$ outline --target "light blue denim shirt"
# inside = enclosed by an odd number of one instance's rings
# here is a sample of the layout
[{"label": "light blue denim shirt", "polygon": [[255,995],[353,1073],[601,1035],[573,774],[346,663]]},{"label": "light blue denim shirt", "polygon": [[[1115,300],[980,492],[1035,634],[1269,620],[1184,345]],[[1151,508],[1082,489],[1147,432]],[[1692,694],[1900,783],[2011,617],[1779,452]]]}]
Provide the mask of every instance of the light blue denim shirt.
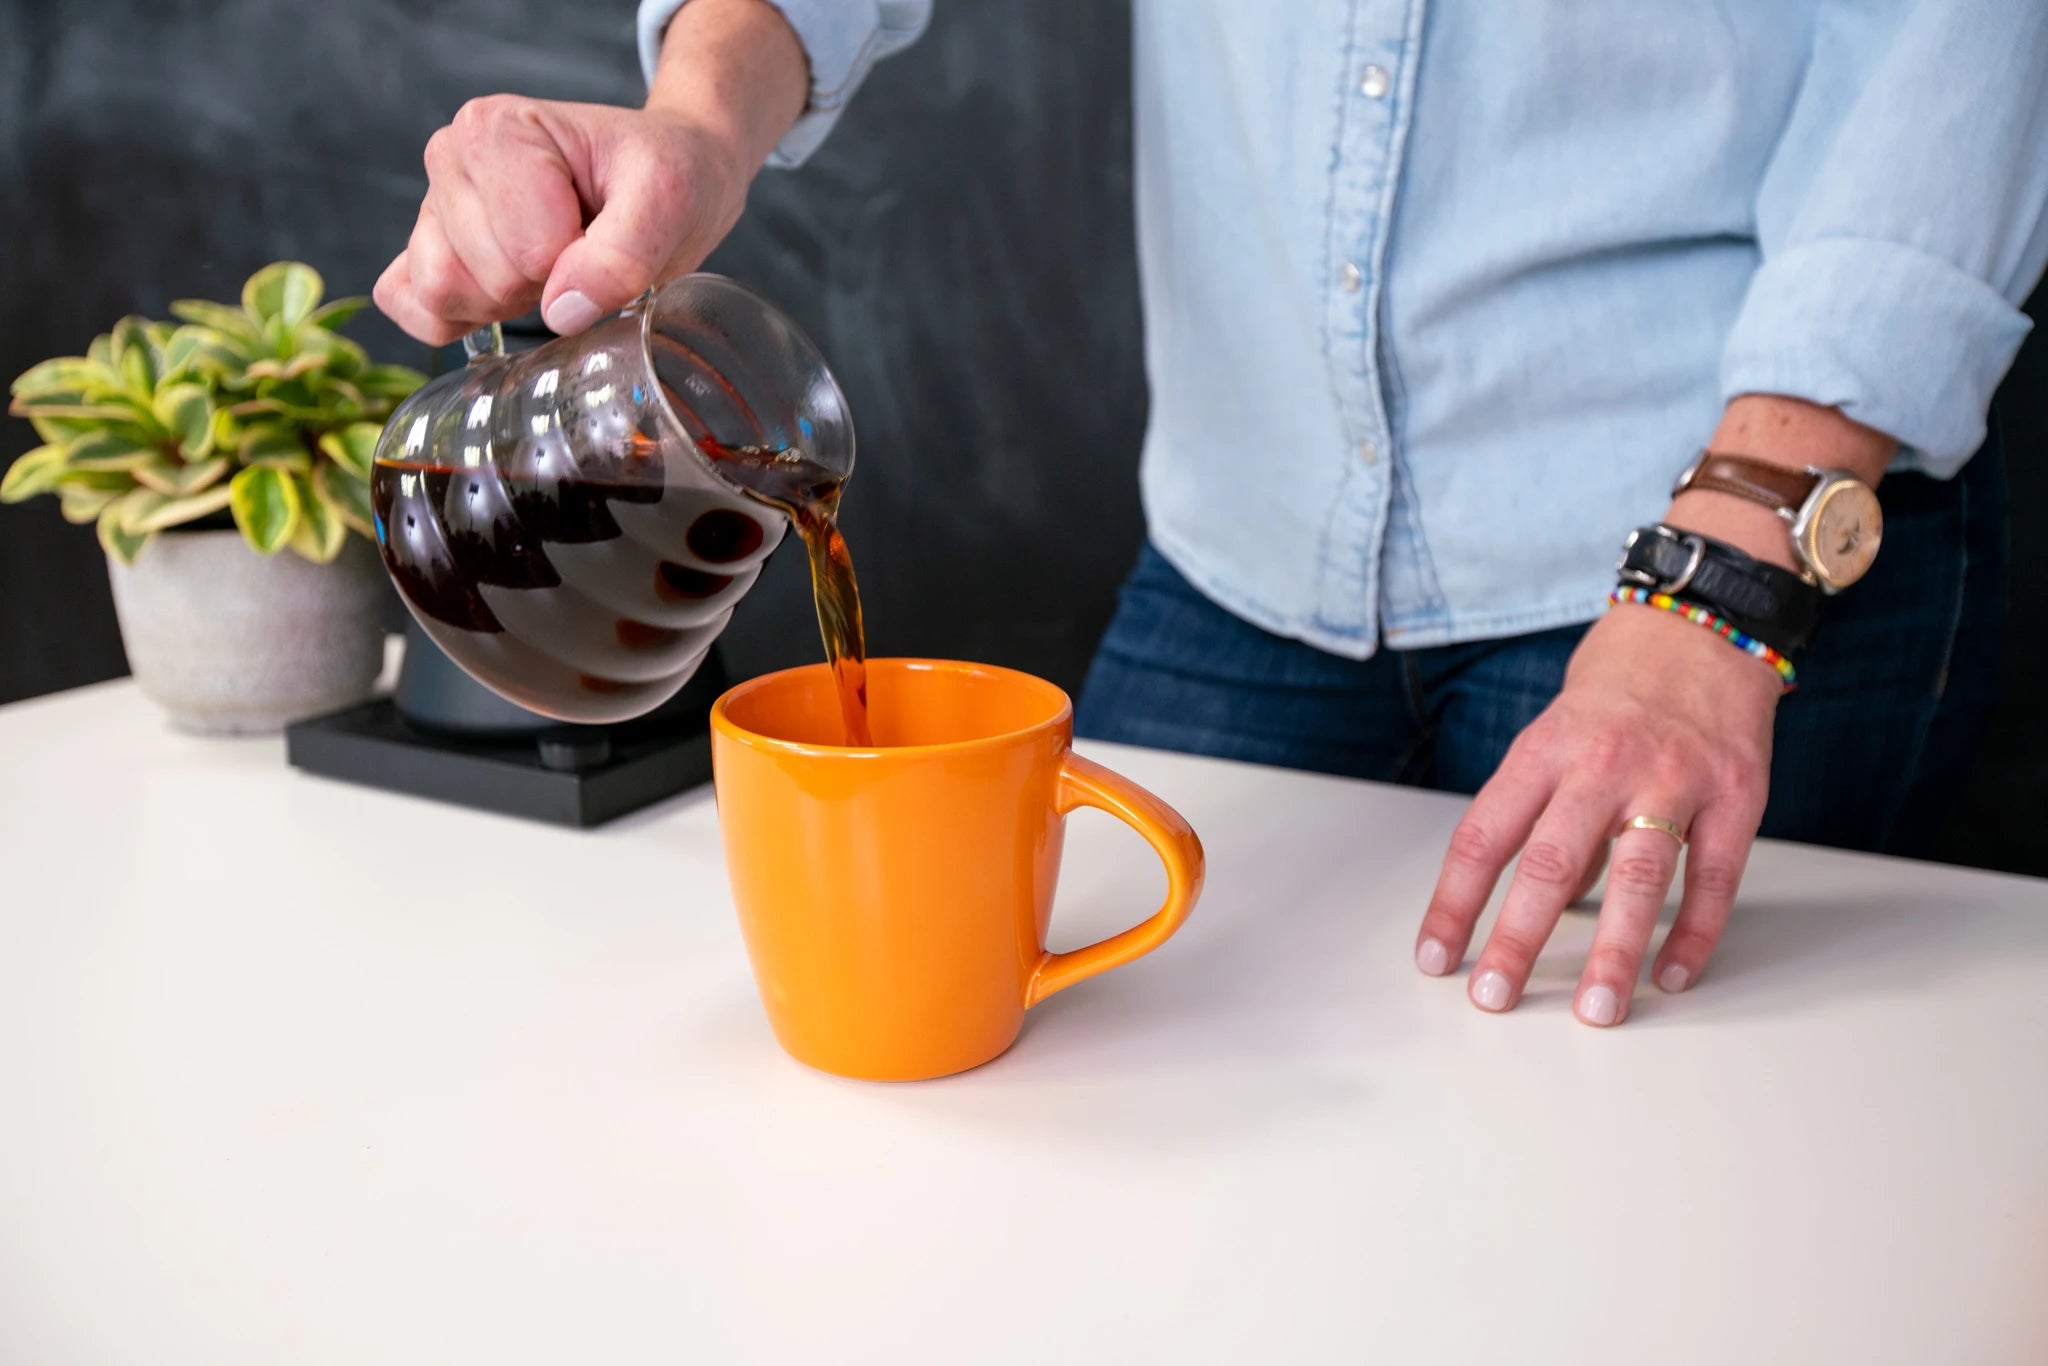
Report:
[{"label": "light blue denim shirt", "polygon": [[[1983,439],[1988,402],[2029,326],[2018,307],[2048,259],[2048,6],[2044,0],[1522,0],[1514,5],[1464,0],[1135,0],[1136,213],[1152,406],[1140,474],[1153,541],[1204,593],[1253,623],[1348,656],[1530,631],[1598,615],[1624,533],[1662,512],[1672,483],[1735,394],[1767,391],[1831,405],[1903,442],[1900,466],[1952,475]],[[913,40],[929,16],[929,0],[774,0],[809,50],[814,96],[777,158],[792,165],[816,147],[873,61]],[[640,37],[648,69],[677,0],[645,0]]]}]

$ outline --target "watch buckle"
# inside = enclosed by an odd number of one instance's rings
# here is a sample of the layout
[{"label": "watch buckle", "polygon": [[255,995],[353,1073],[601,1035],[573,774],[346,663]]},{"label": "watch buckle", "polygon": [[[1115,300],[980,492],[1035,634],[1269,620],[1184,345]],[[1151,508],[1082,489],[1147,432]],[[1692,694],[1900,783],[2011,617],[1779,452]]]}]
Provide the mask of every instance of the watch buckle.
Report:
[{"label": "watch buckle", "polygon": [[1624,583],[1646,588],[1655,588],[1657,580],[1654,575],[1645,570],[1632,567],[1628,562],[1629,556],[1641,539],[1642,527],[1630,530],[1625,540],[1622,552],[1616,563],[1615,570],[1618,578]]},{"label": "watch buckle", "polygon": [[1704,540],[1696,534],[1680,531],[1660,524],[1659,529],[1686,547],[1689,553],[1688,561],[1682,572],[1663,590],[1666,594],[1675,596],[1681,593],[1690,583],[1703,563],[1706,549]]},{"label": "watch buckle", "polygon": [[1701,449],[1692,459],[1674,482],[1671,492],[1673,498],[1686,491],[1703,463],[1708,458],[1709,450]]}]

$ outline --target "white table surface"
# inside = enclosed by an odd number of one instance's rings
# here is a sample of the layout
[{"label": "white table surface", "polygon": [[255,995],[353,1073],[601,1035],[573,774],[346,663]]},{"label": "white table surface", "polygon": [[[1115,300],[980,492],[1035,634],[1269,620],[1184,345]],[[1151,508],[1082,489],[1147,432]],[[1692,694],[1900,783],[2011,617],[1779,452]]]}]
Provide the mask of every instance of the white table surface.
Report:
[{"label": "white table surface", "polygon": [[[1091,750],[1181,807],[1208,844],[1210,885],[1186,930],[1153,958],[1052,999],[1008,1056],[977,1072],[926,1085],[857,1084],[812,1073],[780,1054],[759,1012],[727,895],[711,802],[691,796],[585,834],[360,789],[287,770],[278,741],[207,741],[171,733],[126,683],[0,708],[0,1360],[6,1363],[537,1363],[2048,1362],[2048,883],[1785,846],[1757,850],[1739,915],[1705,981],[1680,999],[1647,989],[1625,1028],[1595,1032],[1567,1013],[1590,917],[1571,915],[1519,1011],[1491,1018],[1410,966],[1409,945],[1458,801],[1390,788],[1108,747]],[[1138,839],[1102,816],[1074,820],[1055,943],[1091,939],[1150,910],[1163,879]]]}]

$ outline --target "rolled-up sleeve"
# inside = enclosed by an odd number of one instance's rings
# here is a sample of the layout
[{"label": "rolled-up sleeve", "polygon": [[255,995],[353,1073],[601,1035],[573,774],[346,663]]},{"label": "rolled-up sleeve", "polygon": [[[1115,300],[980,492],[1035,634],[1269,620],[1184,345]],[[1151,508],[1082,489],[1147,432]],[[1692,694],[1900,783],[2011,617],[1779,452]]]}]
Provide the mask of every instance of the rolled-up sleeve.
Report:
[{"label": "rolled-up sleeve", "polygon": [[1823,11],[1804,83],[1759,191],[1757,227],[1762,257],[1722,356],[1722,392],[1783,394],[1827,405],[1902,442],[1905,462],[1941,476],[1955,472],[1983,440],[1989,402],[2031,325],[2019,307],[2048,264],[2048,7],[2039,0],[1909,0],[1902,9],[1845,4]]},{"label": "rolled-up sleeve", "polygon": [[[769,165],[791,168],[801,163],[823,142],[874,63],[914,42],[930,19],[931,0],[766,0],[784,16],[806,51],[811,83],[806,109],[769,157]],[[638,40],[643,73],[651,84],[668,23],[687,0],[642,0],[638,12]]]}]

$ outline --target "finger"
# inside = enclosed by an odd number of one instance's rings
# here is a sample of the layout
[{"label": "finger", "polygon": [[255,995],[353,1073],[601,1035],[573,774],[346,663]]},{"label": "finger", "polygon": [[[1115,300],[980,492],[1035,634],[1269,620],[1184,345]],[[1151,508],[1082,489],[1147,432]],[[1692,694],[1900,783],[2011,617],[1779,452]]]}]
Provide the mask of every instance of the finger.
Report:
[{"label": "finger", "polygon": [[1570,900],[1569,909],[1580,909],[1580,904],[1587,901],[1606,868],[1612,853],[1613,841],[1605,841],[1587,868],[1575,893]]},{"label": "finger", "polygon": [[1497,921],[1477,962],[1468,992],[1474,1004],[1489,1011],[1509,1010],[1519,999],[1535,961],[1571,895],[1575,892],[1615,823],[1614,800],[1592,785],[1563,785],[1535,823],[1521,854]]},{"label": "finger", "polygon": [[1417,967],[1426,974],[1441,976],[1450,973],[1462,960],[1477,921],[1491,897],[1502,871],[1520,848],[1552,794],[1556,780],[1548,767],[1519,745],[1511,750],[1498,771],[1481,789],[1451,835],[1438,880],[1422,922],[1415,949]]},{"label": "finger", "polygon": [[438,191],[448,183],[441,202],[449,238],[480,282],[515,301],[520,312],[536,303],[559,256],[583,231],[582,206],[572,171],[554,142],[518,116],[517,106],[485,100],[480,107],[505,111],[494,115],[474,115],[445,131],[449,140],[442,152],[429,142],[429,167]]},{"label": "finger", "polygon": [[1697,981],[1726,928],[1750,850],[1761,820],[1761,807],[1748,803],[1722,803],[1705,809],[1696,817],[1686,858],[1684,888],[1680,910],[1664,940],[1653,969],[1653,979],[1663,992],[1681,992]]},{"label": "finger", "polygon": [[472,182],[458,165],[451,165],[445,174],[436,178],[431,196],[440,225],[455,256],[486,296],[488,318],[513,317],[533,307],[539,298],[545,272],[537,280],[525,277],[500,242],[492,217]]},{"label": "finger", "polygon": [[[675,169],[644,153],[622,157],[622,164],[603,186],[603,205],[580,236],[559,254],[543,294],[543,316],[552,330],[562,333],[581,331],[603,315],[624,306],[665,274],[696,267],[715,238],[699,232],[693,200]],[[702,246],[690,246],[694,237],[703,237]]]},{"label": "finger", "polygon": [[[1678,866],[1680,842],[1662,831],[1638,829],[1623,830],[1614,842],[1612,860],[1595,935],[1575,997],[1574,1012],[1583,1023],[1610,1027],[1627,1017],[1642,962]],[[1693,801],[1672,795],[1645,799],[1631,804],[1631,809],[1665,817],[1685,828],[1692,816]]]},{"label": "finger", "polygon": [[373,297],[381,311],[409,335],[430,345],[439,346],[457,340],[469,329],[436,316],[419,304],[412,282],[409,253],[401,253],[381,275],[373,290]]},{"label": "finger", "polygon": [[479,284],[453,249],[440,222],[438,209],[431,191],[407,248],[413,296],[424,310],[446,323],[458,326],[458,335],[498,319],[489,291]]}]

